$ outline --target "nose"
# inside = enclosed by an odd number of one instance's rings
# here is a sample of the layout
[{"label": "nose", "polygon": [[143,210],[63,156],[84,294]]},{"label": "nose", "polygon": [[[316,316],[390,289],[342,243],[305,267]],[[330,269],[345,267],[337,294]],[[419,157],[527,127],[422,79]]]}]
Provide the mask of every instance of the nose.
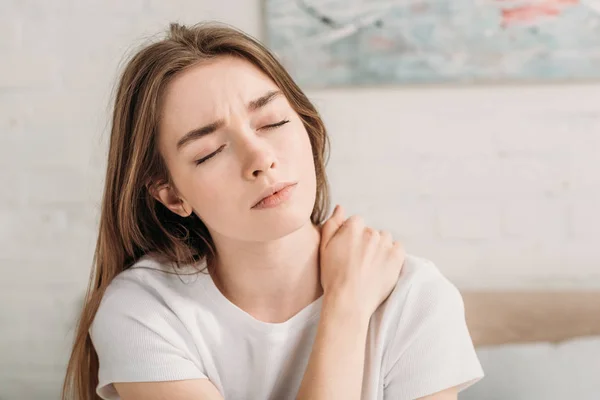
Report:
[{"label": "nose", "polygon": [[251,135],[250,137],[247,137],[242,141],[241,146],[243,154],[242,159],[244,160],[242,169],[243,177],[247,180],[254,180],[276,167],[276,158],[273,149],[265,139],[255,135]]}]

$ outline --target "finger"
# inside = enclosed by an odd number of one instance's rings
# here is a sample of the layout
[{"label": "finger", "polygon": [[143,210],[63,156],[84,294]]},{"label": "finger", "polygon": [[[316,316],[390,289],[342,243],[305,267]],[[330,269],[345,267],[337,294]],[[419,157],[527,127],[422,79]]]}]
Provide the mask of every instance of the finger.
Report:
[{"label": "finger", "polygon": [[379,244],[381,235],[381,233],[379,230],[369,227],[365,227],[363,231],[365,236],[370,240],[376,242],[374,243]]},{"label": "finger", "polygon": [[392,245],[393,240],[392,236],[390,232],[384,230],[380,230],[380,242],[383,248],[390,248]]},{"label": "finger", "polygon": [[390,254],[392,257],[403,258],[405,257],[405,251],[404,247],[400,241],[393,241],[392,246],[390,249]]},{"label": "finger", "polygon": [[366,251],[371,254],[383,253],[379,251],[380,245],[380,234],[379,230],[370,227],[366,227],[363,231],[363,237],[365,241],[364,243],[366,246]]},{"label": "finger", "polygon": [[399,276],[403,268],[405,261],[405,252],[404,247],[400,241],[394,241],[390,250],[389,257],[390,255],[390,260],[393,260],[393,263],[391,265],[395,276]]},{"label": "finger", "polygon": [[326,247],[329,242],[334,235],[344,222],[344,210],[342,206],[336,204],[336,206],[331,217],[325,222],[321,231],[321,247]]},{"label": "finger", "polygon": [[349,229],[358,234],[363,234],[368,229],[372,229],[366,226],[364,218],[360,215],[351,215],[346,221],[339,231]]}]

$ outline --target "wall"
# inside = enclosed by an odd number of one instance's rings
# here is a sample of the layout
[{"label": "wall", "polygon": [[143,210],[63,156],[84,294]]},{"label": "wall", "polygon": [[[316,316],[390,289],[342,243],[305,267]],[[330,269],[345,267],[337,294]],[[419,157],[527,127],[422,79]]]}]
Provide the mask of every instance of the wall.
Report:
[{"label": "wall", "polygon": [[[333,143],[329,171],[335,201],[345,205],[350,212],[363,214],[369,223],[392,231],[404,241],[409,252],[433,259],[449,278],[461,287],[600,288],[600,211],[600,84],[556,85],[347,89],[308,92],[324,116]],[[0,399],[56,399],[70,343],[76,307],[87,281],[96,232],[96,224],[105,163],[110,93],[123,55],[143,43],[144,39],[165,29],[170,20],[192,23],[204,19],[217,19],[239,27],[256,36],[261,36],[261,9],[259,1],[160,1],[156,0],[102,1],[55,0],[51,2],[4,0],[0,3],[0,183],[0,265],[3,273],[0,283]]]}]

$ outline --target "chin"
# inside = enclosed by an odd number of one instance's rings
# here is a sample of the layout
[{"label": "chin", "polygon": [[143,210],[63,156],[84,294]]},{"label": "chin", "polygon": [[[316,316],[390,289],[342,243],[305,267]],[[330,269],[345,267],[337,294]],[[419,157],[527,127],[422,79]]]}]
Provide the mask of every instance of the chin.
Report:
[{"label": "chin", "polygon": [[305,201],[295,201],[288,204],[284,204],[274,208],[261,210],[257,212],[253,219],[255,226],[251,235],[251,239],[257,241],[264,241],[275,240],[288,235],[311,223],[310,217],[314,206],[314,195],[312,199],[302,199]]}]

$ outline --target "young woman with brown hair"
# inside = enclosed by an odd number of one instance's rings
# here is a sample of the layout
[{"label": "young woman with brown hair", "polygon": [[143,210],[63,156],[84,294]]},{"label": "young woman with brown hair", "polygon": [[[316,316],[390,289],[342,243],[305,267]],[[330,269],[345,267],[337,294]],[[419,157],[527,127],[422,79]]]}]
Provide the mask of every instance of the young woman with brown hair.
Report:
[{"label": "young woman with brown hair", "polygon": [[77,330],[63,389],[63,399],[187,400],[250,399],[456,399],[457,393],[483,376],[466,326],[461,295],[430,261],[403,253],[402,246],[387,233],[366,226],[360,216],[345,217],[341,206],[326,220],[329,199],[325,168],[328,140],[321,116],[273,55],[256,40],[232,27],[211,23],[189,27],[172,23],[168,37],[141,49],[128,63],[121,76],[116,95],[98,237],[90,285]]}]

